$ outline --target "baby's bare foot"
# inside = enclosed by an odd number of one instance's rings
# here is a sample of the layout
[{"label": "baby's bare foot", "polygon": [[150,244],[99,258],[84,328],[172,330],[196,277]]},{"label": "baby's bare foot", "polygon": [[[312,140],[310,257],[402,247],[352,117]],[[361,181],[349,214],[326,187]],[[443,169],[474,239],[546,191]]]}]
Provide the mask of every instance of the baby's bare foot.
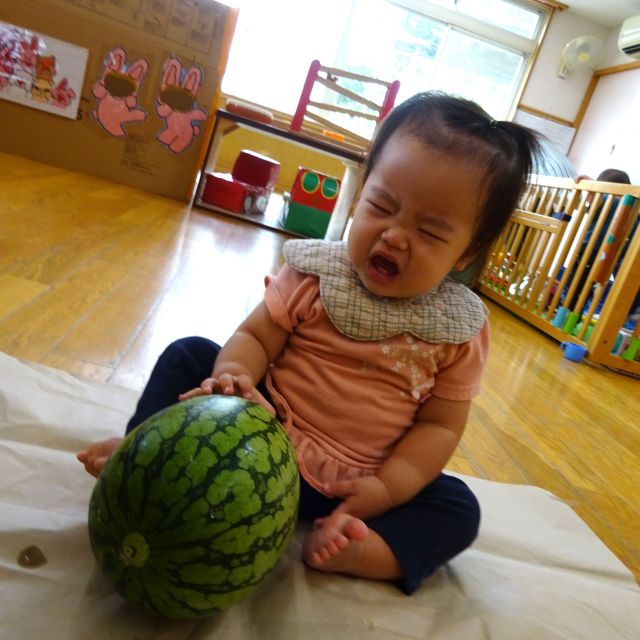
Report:
[{"label": "baby's bare foot", "polygon": [[348,514],[338,513],[318,521],[315,528],[307,535],[304,545],[303,554],[305,562],[316,569],[329,572],[349,572],[352,566],[357,563],[364,550],[363,543],[369,533],[368,527],[362,520]]},{"label": "baby's bare foot", "polygon": [[97,477],[113,453],[122,442],[123,438],[112,438],[92,444],[84,450],[77,453],[77,458],[84,466],[87,472],[92,476]]}]

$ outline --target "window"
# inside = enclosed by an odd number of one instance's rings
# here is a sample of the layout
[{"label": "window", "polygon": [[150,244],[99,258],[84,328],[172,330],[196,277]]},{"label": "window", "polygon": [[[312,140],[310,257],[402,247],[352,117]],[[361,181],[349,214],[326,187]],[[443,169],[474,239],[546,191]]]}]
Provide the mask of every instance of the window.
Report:
[{"label": "window", "polygon": [[[496,118],[506,118],[511,111],[524,75],[528,58],[533,52],[546,14],[523,0],[324,0],[321,4],[309,0],[237,0],[240,10],[239,20],[222,89],[227,93],[293,114],[310,61],[318,58],[322,64],[388,80],[401,80],[398,102],[420,91],[439,89],[475,100]],[[357,128],[370,126],[359,118],[358,124],[342,121],[343,126],[365,135],[371,132]]]}]

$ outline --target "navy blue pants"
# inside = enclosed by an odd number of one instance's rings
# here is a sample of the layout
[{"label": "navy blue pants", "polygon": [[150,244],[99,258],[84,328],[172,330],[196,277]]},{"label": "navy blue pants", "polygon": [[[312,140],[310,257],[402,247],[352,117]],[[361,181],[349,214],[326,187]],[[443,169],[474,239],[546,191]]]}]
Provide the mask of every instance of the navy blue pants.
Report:
[{"label": "navy blue pants", "polygon": [[[477,535],[480,519],[480,509],[476,498],[467,486],[457,478],[441,474],[410,501],[366,522],[368,526],[382,537],[394,553],[403,570],[403,578],[398,585],[407,595],[416,590],[423,579],[452,558],[470,546]],[[199,386],[202,380],[210,376],[220,347],[208,339],[197,337],[190,337],[173,342],[159,357],[127,428],[127,433],[153,414],[177,402],[180,393]],[[300,518],[310,522],[319,517],[326,516],[340,503],[339,499],[327,497],[317,491],[301,478]],[[269,394],[262,382],[258,387],[268,400]]]}]

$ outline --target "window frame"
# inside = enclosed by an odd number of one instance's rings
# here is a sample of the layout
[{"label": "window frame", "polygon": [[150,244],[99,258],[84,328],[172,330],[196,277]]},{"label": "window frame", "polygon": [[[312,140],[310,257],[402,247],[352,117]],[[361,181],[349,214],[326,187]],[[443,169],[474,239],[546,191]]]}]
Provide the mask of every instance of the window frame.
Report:
[{"label": "window frame", "polygon": [[457,11],[449,9],[441,5],[431,3],[426,0],[387,0],[391,3],[404,8],[444,22],[490,42],[499,44],[509,49],[528,55],[532,54],[536,47],[537,38],[544,22],[546,11],[540,8],[535,8],[528,3],[517,2],[516,0],[506,0],[512,4],[525,6],[534,10],[540,14],[540,21],[536,37],[530,39],[479,19]]}]

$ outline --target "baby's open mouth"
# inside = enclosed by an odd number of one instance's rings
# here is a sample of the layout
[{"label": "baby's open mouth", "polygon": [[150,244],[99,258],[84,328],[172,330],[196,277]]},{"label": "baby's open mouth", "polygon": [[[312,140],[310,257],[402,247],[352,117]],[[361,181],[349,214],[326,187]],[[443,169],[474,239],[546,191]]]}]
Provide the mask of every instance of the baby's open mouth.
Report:
[{"label": "baby's open mouth", "polygon": [[398,267],[396,263],[382,255],[377,254],[373,256],[371,260],[371,264],[374,269],[381,274],[385,276],[392,277],[398,275],[399,271]]}]

